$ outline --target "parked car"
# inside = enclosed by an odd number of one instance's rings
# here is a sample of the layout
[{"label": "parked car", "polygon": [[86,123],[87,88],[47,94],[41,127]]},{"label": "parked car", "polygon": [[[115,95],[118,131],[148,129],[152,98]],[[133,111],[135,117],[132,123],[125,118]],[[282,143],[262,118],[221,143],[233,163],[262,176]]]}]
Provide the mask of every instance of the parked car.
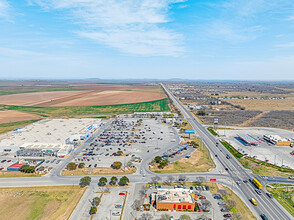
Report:
[{"label": "parked car", "polygon": [[120,191],[119,195],[125,195],[125,193],[121,192]]}]

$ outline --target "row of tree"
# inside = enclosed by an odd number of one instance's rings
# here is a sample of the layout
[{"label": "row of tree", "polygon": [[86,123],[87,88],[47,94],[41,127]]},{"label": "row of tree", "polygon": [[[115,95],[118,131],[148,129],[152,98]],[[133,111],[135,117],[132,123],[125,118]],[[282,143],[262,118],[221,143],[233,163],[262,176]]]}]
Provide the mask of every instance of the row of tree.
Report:
[{"label": "row of tree", "polygon": [[26,173],[34,173],[35,171],[35,166],[25,165],[24,165],[20,167],[19,171]]},{"label": "row of tree", "polygon": [[[129,183],[129,179],[125,176],[121,177],[118,182],[118,179],[118,178],[114,176],[112,177],[111,178],[109,182],[112,185],[116,185],[118,183],[118,184],[124,186],[122,185],[127,185]],[[105,186],[106,185],[108,181],[106,177],[101,177],[99,180],[98,185],[103,186]]]}]

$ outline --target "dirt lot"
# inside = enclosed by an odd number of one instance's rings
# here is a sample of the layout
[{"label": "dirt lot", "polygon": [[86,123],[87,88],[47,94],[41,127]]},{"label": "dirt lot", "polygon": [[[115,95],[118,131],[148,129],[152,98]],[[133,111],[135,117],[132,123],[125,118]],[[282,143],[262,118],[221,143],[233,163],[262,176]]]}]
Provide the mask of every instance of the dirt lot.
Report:
[{"label": "dirt lot", "polygon": [[246,108],[246,110],[259,110],[263,111],[280,110],[294,110],[294,97],[288,97],[290,98],[282,99],[272,99],[268,100],[258,99],[239,99],[225,100],[235,105],[240,105]]},{"label": "dirt lot", "polygon": [[3,123],[7,123],[20,121],[31,120],[37,119],[41,119],[41,117],[37,115],[28,113],[21,112],[9,110],[5,111],[0,111],[0,124]]},{"label": "dirt lot", "polygon": [[112,175],[127,174],[131,174],[135,172],[137,170],[133,169],[128,169],[124,170],[123,168],[119,169],[114,169],[107,167],[103,167],[91,168],[93,169],[86,167],[88,168],[79,168],[75,170],[70,171],[65,169],[65,170],[62,171],[62,175],[65,176],[71,176],[90,175]]},{"label": "dirt lot", "polygon": [[86,189],[78,186],[53,186],[51,187],[32,187],[10,188],[0,188],[0,219],[22,220],[23,219],[68,219]]},{"label": "dirt lot", "polygon": [[135,103],[152,101],[166,98],[166,95],[161,93],[156,92],[132,91],[56,91],[54,92],[40,92],[30,93],[16,94],[0,96],[0,104],[10,105],[27,106],[42,106],[46,107],[51,106],[88,106],[109,105],[120,104]]}]

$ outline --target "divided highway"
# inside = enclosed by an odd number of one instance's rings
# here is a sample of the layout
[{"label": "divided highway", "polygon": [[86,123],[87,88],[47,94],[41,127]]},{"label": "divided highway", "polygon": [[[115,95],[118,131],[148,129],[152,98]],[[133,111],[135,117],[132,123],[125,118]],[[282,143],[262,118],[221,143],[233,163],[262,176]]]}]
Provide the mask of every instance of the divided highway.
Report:
[{"label": "divided highway", "polygon": [[[270,199],[265,193],[265,189],[262,190],[262,194],[258,195],[255,191],[255,186],[252,185],[251,182],[245,183],[242,182],[243,180],[247,180],[254,177],[250,172],[243,167],[235,157],[231,155],[229,151],[220,143],[216,146],[217,139],[204,127],[168,89],[162,84],[161,85],[166,93],[182,113],[184,117],[201,137],[203,141],[213,155],[217,155],[215,157],[223,167],[222,168],[227,171],[229,175],[233,181],[232,185],[237,181],[241,182],[241,184],[234,187],[238,187],[239,196],[241,196],[241,198],[254,213],[257,213],[259,218],[261,214],[265,214],[270,220],[290,220],[294,218],[274,199]],[[252,197],[257,201],[258,205],[254,207],[249,201]],[[227,154],[230,155],[230,159],[225,158]],[[259,178],[260,182],[264,184],[264,182]],[[272,179],[267,182],[275,181]],[[279,179],[286,181],[286,180],[282,178]]]}]

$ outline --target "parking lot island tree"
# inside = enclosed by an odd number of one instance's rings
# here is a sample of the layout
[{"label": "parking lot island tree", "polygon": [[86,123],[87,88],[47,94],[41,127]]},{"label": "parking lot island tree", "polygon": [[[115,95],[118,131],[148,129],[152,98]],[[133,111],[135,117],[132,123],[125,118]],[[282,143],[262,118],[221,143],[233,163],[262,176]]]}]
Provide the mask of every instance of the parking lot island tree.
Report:
[{"label": "parking lot island tree", "polygon": [[99,203],[100,202],[100,198],[98,197],[94,197],[92,201],[92,205],[96,207]]},{"label": "parking lot island tree", "polygon": [[80,179],[80,186],[83,187],[84,187],[90,184],[91,182],[91,177],[87,176],[83,177]]},{"label": "parking lot island tree", "polygon": [[68,169],[66,170],[75,170],[77,168],[77,164],[73,162],[69,162],[71,163],[68,163],[66,168]]},{"label": "parking lot island tree", "polygon": [[130,182],[129,181],[128,177],[124,176],[122,177],[121,177],[119,181],[119,185],[126,185]]},{"label": "parking lot island tree", "polygon": [[84,168],[85,167],[85,163],[79,163],[78,168]]},{"label": "parking lot island tree", "polygon": [[25,165],[21,166],[19,170],[22,172],[27,173],[34,173],[35,171],[35,167],[33,166],[28,165]]},{"label": "parking lot island tree", "polygon": [[116,162],[113,162],[112,167],[115,169],[120,169],[122,165],[122,163],[118,161],[114,161]]},{"label": "parking lot island tree", "polygon": [[111,178],[110,183],[111,185],[115,185],[117,183],[118,179],[118,178],[114,176],[112,177]]},{"label": "parking lot island tree", "polygon": [[106,185],[107,181],[107,178],[105,177],[101,177],[99,180],[98,184],[101,186],[102,186]]},{"label": "parking lot island tree", "polygon": [[91,215],[96,213],[97,211],[97,207],[93,206],[92,206],[90,210],[90,213]]}]

